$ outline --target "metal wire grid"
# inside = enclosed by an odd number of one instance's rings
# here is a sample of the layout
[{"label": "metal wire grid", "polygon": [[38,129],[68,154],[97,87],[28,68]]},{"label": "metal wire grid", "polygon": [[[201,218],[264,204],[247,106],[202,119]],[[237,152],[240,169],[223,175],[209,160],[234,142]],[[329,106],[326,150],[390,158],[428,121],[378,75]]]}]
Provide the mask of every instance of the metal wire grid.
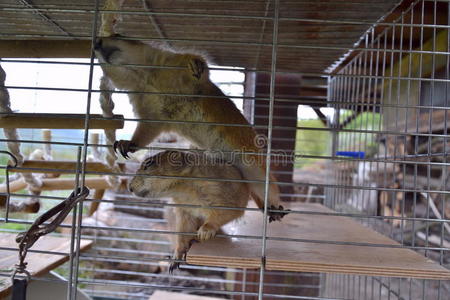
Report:
[{"label": "metal wire grid", "polygon": [[[447,115],[449,96],[449,49],[448,38],[450,34],[449,28],[440,30],[435,25],[441,24],[437,17],[438,9],[446,11],[446,23],[450,24],[448,2],[443,5],[437,1],[414,1],[397,19],[379,33],[373,28],[362,39],[365,51],[360,51],[339,72],[339,76],[331,76],[329,80],[329,97],[336,110],[333,128],[333,151],[346,150],[370,153],[375,143],[378,149],[377,155],[358,161],[335,161],[335,182],[344,186],[354,186],[327,190],[327,204],[337,211],[360,211],[369,215],[378,214],[387,217],[390,227],[386,228],[386,222],[380,226],[377,219],[360,219],[364,224],[392,237],[403,245],[414,247],[418,245],[425,246],[420,252],[448,267],[448,250],[446,237],[449,233],[444,226],[449,217],[445,215],[447,184]],[[369,277],[333,274],[327,276],[327,296],[362,299],[444,299],[449,296],[449,282]],[[342,132],[340,124],[346,119],[341,116],[347,111],[360,112],[369,116],[352,123],[362,131]],[[422,215],[428,219],[433,216],[444,221],[439,224],[418,221]],[[433,183],[432,172],[437,169],[442,172],[440,181],[437,185]],[[439,212],[433,211],[431,202],[440,197]],[[437,139],[442,142],[444,148],[437,151],[431,144]],[[439,128],[434,119],[439,114],[443,114],[443,126]],[[447,41],[438,49],[437,42],[440,33]],[[425,212],[421,214],[419,210],[421,199],[427,204]],[[360,189],[355,186],[372,187],[377,176],[377,189]],[[422,230],[426,231],[421,241],[417,232]],[[431,235],[436,235],[439,240],[429,241]],[[380,116],[382,122],[375,123],[376,115]],[[393,216],[401,217],[396,223]],[[445,80],[441,86],[437,79]],[[430,49],[424,49],[424,45],[429,45]],[[411,54],[418,49],[417,56]],[[438,167],[434,162],[442,163]],[[420,182],[423,175],[424,183]],[[424,93],[425,87],[429,93]],[[435,247],[434,251],[428,247]]]},{"label": "metal wire grid", "polygon": [[[335,182],[330,184],[315,184],[327,189],[326,203],[339,212],[335,214],[349,216],[370,225],[378,224],[380,220],[400,220],[402,225],[400,235],[405,234],[404,222],[414,220],[428,224],[438,223],[441,228],[441,245],[435,246],[427,244],[423,246],[413,242],[409,244],[402,240],[404,247],[419,250],[440,250],[440,262],[444,262],[445,254],[449,249],[443,247],[444,223],[449,221],[445,218],[432,218],[429,210],[425,217],[409,217],[402,213],[401,217],[391,216],[380,216],[364,210],[368,207],[367,203],[374,199],[373,192],[412,192],[416,194],[420,192],[447,194],[445,189],[436,190],[430,186],[419,191],[411,188],[394,188],[387,186],[370,186],[360,177],[350,179],[348,175],[341,171],[341,167],[353,168],[356,163],[369,162],[369,170],[375,165],[376,173],[387,173],[387,164],[412,165],[415,169],[415,177],[419,166],[431,167],[436,166],[446,171],[447,162],[418,161],[410,160],[421,155],[399,155],[362,159],[345,159],[335,156],[337,150],[349,150],[367,151],[369,142],[376,142],[376,135],[394,136],[396,140],[413,134],[399,127],[387,129],[378,124],[378,128],[370,127],[367,121],[351,129],[341,129],[336,121],[332,130],[297,126],[296,130],[325,130],[333,133],[333,151],[330,156],[301,155],[305,157],[323,159],[335,162]],[[416,50],[411,47],[389,48],[387,39],[390,31],[402,32],[414,27],[425,28],[448,30],[448,26],[440,24],[411,24],[403,21],[415,10],[409,9],[397,22],[381,24],[389,27],[380,36],[375,36],[373,28],[364,38],[364,48],[358,49],[360,53],[342,70],[329,78],[329,103],[335,107],[337,116],[334,120],[339,120],[339,111],[348,110],[357,111],[364,106],[366,113],[374,114],[381,113],[383,117],[386,110],[394,110],[397,117],[402,110],[437,109],[448,109],[446,105],[440,106],[405,103],[396,100],[395,96],[378,95],[374,92],[377,85],[392,86],[397,81],[415,82],[448,83],[448,78],[424,78],[410,74],[403,76],[385,73],[387,66],[380,62],[388,56],[411,54],[428,55],[444,55],[448,58],[448,51],[439,51]],[[396,298],[408,298],[404,293],[409,293],[409,298],[413,299],[416,282],[412,280],[405,284],[405,280],[373,277],[341,275],[328,275],[320,297],[307,297],[300,295],[263,295],[276,298],[289,299],[327,299],[326,297],[347,299],[351,298],[360,299],[364,295],[373,299]],[[73,226],[71,226],[74,247],[71,252],[69,282],[69,299],[75,298],[75,287],[81,284],[92,287],[92,293],[107,294],[104,290],[99,292],[93,287],[110,284],[148,288],[152,285],[135,282],[123,282],[90,278],[79,278],[80,261],[92,261],[107,260],[115,262],[127,262],[152,265],[164,259],[144,259],[136,252],[114,249],[119,254],[103,256],[97,253],[80,253],[76,250],[80,240],[82,211],[80,206]],[[88,135],[89,105],[91,97],[97,92],[91,88],[92,71],[95,64],[92,56],[90,63],[90,87],[86,90],[46,88],[51,90],[87,92],[88,98],[84,143],[53,143],[57,144],[83,148],[79,155],[80,168],[76,170],[82,184],[86,175],[93,174],[105,175],[108,173],[98,173],[86,172],[85,168],[87,149],[92,146],[105,147],[107,145],[93,145],[88,143]],[[278,19],[276,8],[274,16],[266,19],[273,22],[273,44],[262,45],[272,47],[271,93],[269,97],[260,99],[268,102],[270,110],[269,120],[272,116],[274,102],[295,101],[290,99],[275,98],[274,92],[275,78],[276,70],[277,47],[284,46],[277,44],[276,36]],[[274,284],[264,282],[264,275],[277,273],[265,272],[261,267],[259,280],[253,284],[259,285],[259,292],[231,291],[210,291],[216,294],[228,295],[257,296],[262,299],[262,286]],[[428,133],[414,133],[414,137],[423,137],[429,139],[434,137],[446,139],[446,132],[439,134],[432,132],[431,127]],[[126,228],[107,228],[112,231],[123,231],[147,233],[162,233],[156,230],[142,230]],[[437,299],[444,299],[448,289],[445,283],[439,282]],[[430,281],[422,281],[419,285],[423,290],[423,300],[428,296]],[[144,298],[144,294],[119,292],[125,298]],[[126,204],[135,204],[145,207],[153,207],[152,202],[144,203],[130,199]],[[189,288],[168,285],[153,285],[153,287],[181,290]],[[361,200],[348,200],[355,191],[362,193]],[[193,269],[204,269],[221,272],[224,268],[215,268],[188,266]],[[159,243],[156,241],[140,239],[129,242],[146,243]],[[416,1],[414,7],[430,2],[436,6],[436,1]],[[82,226],[86,229],[101,230],[106,228],[98,226]],[[270,142],[270,134],[273,127],[270,121],[268,126],[259,126],[263,129],[268,129]],[[364,211],[358,212],[345,210],[350,205]],[[281,185],[310,185],[307,183],[292,183],[280,182]],[[127,272],[116,270],[102,270],[96,269],[95,272]],[[348,21],[332,20],[320,20],[337,24]],[[63,197],[40,196],[41,198],[59,200]],[[154,120],[126,119],[130,121],[159,122]],[[231,270],[245,275],[254,271]],[[21,220],[8,218],[9,222],[28,223]],[[113,240],[113,238],[94,236],[96,241],[104,239]],[[20,143],[42,143],[34,140],[25,141],[21,139]],[[326,241],[317,241],[297,240],[297,242],[316,242],[331,243]],[[146,274],[153,277],[164,277],[164,274]],[[103,200],[108,202],[124,205],[121,201]],[[95,24],[92,33],[92,40],[95,40]],[[305,46],[311,49],[320,49],[323,47]],[[394,228],[392,224],[390,234],[394,237]],[[11,194],[15,197],[27,197],[19,194]],[[267,160],[271,158],[269,145]],[[238,236],[242,238],[256,238],[249,236]],[[302,75],[325,75],[315,73]],[[312,100],[311,104],[318,104],[318,101]],[[262,258],[266,248],[262,247]],[[442,207],[440,215],[445,216]],[[306,213],[299,210],[292,213]],[[98,18],[98,10],[94,10],[95,14]],[[220,178],[212,178],[209,180],[220,180]],[[243,282],[245,286],[245,276],[242,276]],[[391,70],[394,63],[391,59]],[[166,232],[171,235],[177,232]],[[261,239],[267,240],[264,234]],[[209,280],[199,277],[198,280]],[[403,166],[403,174],[407,170]],[[163,251],[161,255],[169,254]],[[130,176],[135,174],[122,174]],[[382,247],[387,245],[374,245]]]}]

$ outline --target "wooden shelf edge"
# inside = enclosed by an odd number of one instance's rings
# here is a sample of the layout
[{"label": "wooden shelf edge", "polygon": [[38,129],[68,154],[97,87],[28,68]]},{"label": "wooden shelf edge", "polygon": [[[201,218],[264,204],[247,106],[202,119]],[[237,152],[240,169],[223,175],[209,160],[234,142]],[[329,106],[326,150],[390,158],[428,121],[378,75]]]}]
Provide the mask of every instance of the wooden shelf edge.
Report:
[{"label": "wooden shelf edge", "polygon": [[[48,129],[85,129],[85,114],[46,114],[16,113],[11,114],[0,114],[0,128],[23,128],[41,129],[39,128]],[[104,119],[100,114],[90,114],[89,127],[91,129],[122,129],[124,126],[124,119],[123,115],[115,115],[110,119]]]}]

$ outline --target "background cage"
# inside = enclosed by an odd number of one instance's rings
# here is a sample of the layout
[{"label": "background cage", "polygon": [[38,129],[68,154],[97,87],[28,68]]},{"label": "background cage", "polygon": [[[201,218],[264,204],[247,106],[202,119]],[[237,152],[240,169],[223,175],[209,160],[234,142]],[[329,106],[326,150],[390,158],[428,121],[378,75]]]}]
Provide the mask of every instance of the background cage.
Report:
[{"label": "background cage", "polygon": [[[114,130],[141,121],[131,116],[124,91],[115,91],[113,97],[118,115],[100,110],[96,100],[104,89],[98,86],[100,69],[91,52],[92,42],[97,37],[102,14],[117,13],[104,8],[105,1],[21,1],[5,0],[0,3],[0,51],[12,108],[20,107],[20,114],[3,110],[0,122],[4,128],[41,128],[50,125],[61,129],[43,133],[36,129],[19,131],[22,151],[27,154],[43,146],[44,157],[28,156],[18,168],[7,167],[7,159],[1,160],[5,174],[1,192],[1,251],[10,263],[16,263],[17,253],[13,236],[36,218],[35,214],[12,213],[13,207],[35,213],[37,198],[41,208],[40,213],[69,196],[61,189],[75,189],[82,182],[95,190],[56,233],[30,251],[29,262],[47,262],[33,278],[34,282],[59,283],[67,287],[67,299],[80,298],[77,289],[96,299],[150,299],[169,299],[165,291],[234,299],[445,299],[450,296],[449,265],[450,235],[448,192],[447,127],[450,76],[450,1],[270,1],[124,1],[116,30],[128,39],[162,42],[171,47],[194,49],[207,53],[215,63],[209,69],[233,75],[219,77],[220,86],[234,86],[234,94],[227,93],[241,108],[247,119],[261,135],[269,137],[267,150],[284,199],[293,212],[276,227],[268,224],[268,234],[262,236],[261,224],[249,224],[249,216],[262,223],[262,215],[249,207],[248,215],[229,232],[243,257],[214,252],[214,246],[223,246],[222,239],[195,245],[188,255],[188,264],[171,276],[167,272],[170,233],[163,218],[163,208],[171,206],[162,199],[139,199],[125,190],[114,190],[106,177],[120,174],[123,182],[133,173],[145,152],[136,155],[135,163],[118,159],[118,165],[105,163],[110,143],[92,128]],[[323,257],[324,264],[330,257],[327,248],[366,249],[369,258],[380,252],[412,250],[429,260],[408,261],[408,273],[388,265],[392,261],[401,263],[408,255],[392,256],[391,260],[369,261],[363,272],[357,253],[349,253],[356,261],[340,267],[308,265],[297,256],[287,257],[288,265],[276,265],[271,259],[272,243],[283,243],[299,249],[308,246]],[[152,145],[151,152],[169,148],[188,149],[188,143],[179,137],[165,136]],[[12,80],[15,70],[32,70],[40,66],[35,82],[21,83],[25,76]],[[306,228],[303,236],[284,236],[294,217]],[[0,283],[6,286],[11,273],[10,264],[1,265]],[[79,84],[63,78],[80,67],[84,82]],[[309,121],[299,120],[310,107],[314,113]],[[74,115],[71,107],[57,104],[64,100],[78,105]],[[20,106],[18,97],[34,98],[33,107],[27,102]],[[51,68],[55,76],[45,83],[45,68]],[[45,183],[39,190],[33,187],[33,177]],[[67,259],[51,276],[41,276]],[[10,138],[4,136],[1,148],[6,149]],[[62,131],[61,128],[77,128],[81,131]],[[30,195],[21,192],[27,187],[32,189]],[[35,174],[21,179],[17,174]],[[63,174],[54,180],[51,174]],[[366,227],[383,234],[376,235]],[[242,247],[250,244],[254,249]]]}]

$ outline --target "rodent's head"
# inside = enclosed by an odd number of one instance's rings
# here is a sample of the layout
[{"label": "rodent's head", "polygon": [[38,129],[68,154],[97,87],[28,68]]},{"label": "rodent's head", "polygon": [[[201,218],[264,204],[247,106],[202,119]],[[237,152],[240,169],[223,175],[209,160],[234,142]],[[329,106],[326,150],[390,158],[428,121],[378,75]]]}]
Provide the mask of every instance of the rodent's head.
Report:
[{"label": "rodent's head", "polygon": [[178,151],[166,151],[158,153],[157,155],[148,158],[143,161],[136,175],[149,175],[153,177],[141,176],[135,176],[129,183],[129,190],[136,195],[142,197],[148,197],[169,196],[169,194],[174,192],[173,187],[182,182],[180,179],[166,178],[161,178],[158,176],[183,176],[184,171],[187,167],[185,154]]},{"label": "rodent's head", "polygon": [[123,39],[120,35],[113,35],[115,36],[98,38],[95,43],[94,48],[95,53],[100,62],[119,65],[124,64],[131,64],[142,65],[146,63],[149,57],[148,54],[148,46],[143,43],[139,41],[127,40]]}]

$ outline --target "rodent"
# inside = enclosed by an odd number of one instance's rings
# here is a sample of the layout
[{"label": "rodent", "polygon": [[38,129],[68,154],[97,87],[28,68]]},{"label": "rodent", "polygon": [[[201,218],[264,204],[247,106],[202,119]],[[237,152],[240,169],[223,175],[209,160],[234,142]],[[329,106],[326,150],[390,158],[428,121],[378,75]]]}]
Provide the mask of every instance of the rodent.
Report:
[{"label": "rodent", "polygon": [[[197,205],[202,207],[173,207],[175,220],[170,219],[166,220],[173,231],[180,232],[197,233],[196,240],[203,241],[213,238],[222,226],[242,216],[250,198],[250,191],[246,182],[185,179],[183,177],[242,180],[243,176],[238,168],[223,161],[194,152],[164,151],[146,159],[142,163],[135,177],[129,182],[129,190],[138,196],[151,198],[160,197],[171,197],[175,204]],[[175,239],[173,259],[178,260],[184,259],[185,255],[194,239],[191,235],[176,235]],[[170,273],[180,264],[173,261],[169,269]],[[219,206],[239,208],[237,209],[220,209]],[[149,175],[153,177],[139,176],[141,175]]]},{"label": "rodent", "polygon": [[[255,154],[235,155],[230,158],[246,180],[260,181],[249,183],[251,195],[259,208],[264,210],[264,202],[266,171],[266,163],[265,156],[256,154],[262,150],[255,143],[256,133],[238,109],[210,79],[206,60],[203,55],[179,52],[159,46],[147,44],[140,41],[128,40],[117,35],[96,40],[94,50],[104,72],[116,87],[129,92],[129,99],[136,116],[141,119],[159,120],[162,122],[139,122],[131,140],[116,141],[115,146],[126,159],[128,152],[133,152],[141,147],[145,147],[163,132],[174,132],[187,139],[201,149],[216,151],[254,152]],[[268,197],[269,209],[281,210],[285,209],[280,204],[280,193],[277,184],[270,184]],[[287,212],[269,212],[269,221],[280,220]],[[188,122],[208,122],[226,124],[240,124],[245,126],[232,126],[193,124]],[[167,122],[163,121],[187,121],[187,123]],[[270,173],[270,181],[276,181],[275,177]],[[205,95],[201,97],[195,95]]]}]

